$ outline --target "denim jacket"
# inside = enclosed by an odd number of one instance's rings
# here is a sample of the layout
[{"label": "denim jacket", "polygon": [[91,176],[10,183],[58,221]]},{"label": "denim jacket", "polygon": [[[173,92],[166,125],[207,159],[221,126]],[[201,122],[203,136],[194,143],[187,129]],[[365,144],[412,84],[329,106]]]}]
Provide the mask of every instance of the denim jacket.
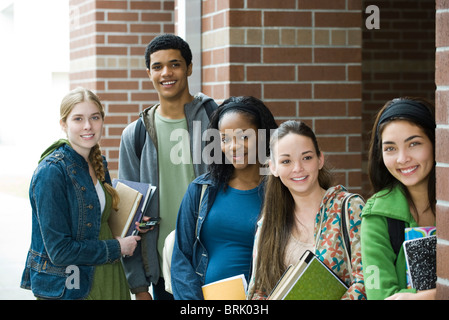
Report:
[{"label": "denim jacket", "polygon": [[[176,300],[203,300],[202,286],[205,282],[206,271],[208,264],[208,253],[204,245],[200,240],[200,236],[203,224],[213,204],[219,189],[223,187],[222,183],[218,184],[211,178],[209,172],[196,178],[189,186],[181,204],[177,219],[176,230],[176,235],[171,264],[171,279],[173,294]],[[202,189],[202,185],[208,185],[204,193],[200,207],[199,203]],[[263,193],[263,182],[259,187],[259,192]]]},{"label": "denim jacket", "polygon": [[[71,148],[67,143],[58,148],[40,162],[32,177],[29,194],[32,210],[32,237],[22,278],[21,288],[30,289],[36,297],[47,299],[84,299],[90,291],[96,265],[119,261],[121,254],[119,242],[115,239],[107,240],[98,240],[101,220],[100,203],[93,183],[89,173],[88,165],[84,158]],[[110,176],[106,169],[106,181],[110,183]],[[103,159],[106,168],[107,162]]]},{"label": "denim jacket", "polygon": [[[176,235],[172,258],[171,269],[171,278],[173,294],[176,300],[199,300],[203,299],[201,287],[205,281],[205,277],[208,261],[208,254],[205,246],[201,243],[200,236],[202,225],[214,201],[218,191],[219,186],[211,179],[209,174],[203,174],[195,179],[189,186],[181,203],[176,226]],[[204,193],[201,203],[201,208],[199,204],[203,184],[209,185]]]}]

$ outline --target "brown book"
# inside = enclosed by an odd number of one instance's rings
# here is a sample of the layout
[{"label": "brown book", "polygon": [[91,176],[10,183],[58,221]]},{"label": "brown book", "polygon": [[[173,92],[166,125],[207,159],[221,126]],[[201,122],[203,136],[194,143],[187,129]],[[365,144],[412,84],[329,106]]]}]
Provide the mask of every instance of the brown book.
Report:
[{"label": "brown book", "polygon": [[125,183],[118,182],[115,188],[119,195],[120,199],[119,205],[117,211],[112,208],[108,222],[114,237],[125,237],[127,234],[131,226],[140,203],[143,196],[140,192],[124,184]]}]

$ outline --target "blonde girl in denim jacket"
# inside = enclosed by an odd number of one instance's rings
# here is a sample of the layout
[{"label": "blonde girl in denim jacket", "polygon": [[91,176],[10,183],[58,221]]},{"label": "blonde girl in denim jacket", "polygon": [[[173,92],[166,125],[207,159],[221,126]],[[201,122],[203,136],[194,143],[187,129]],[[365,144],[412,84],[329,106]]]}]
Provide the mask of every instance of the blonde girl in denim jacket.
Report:
[{"label": "blonde girl in denim jacket", "polygon": [[79,88],[72,91],[62,99],[60,111],[60,124],[67,136],[67,140],[59,140],[45,151],[32,178],[29,193],[32,210],[32,228],[31,243],[22,280],[21,287],[31,290],[38,299],[130,299],[128,285],[120,261],[121,255],[132,255],[139,239],[135,236],[114,239],[108,224],[108,218],[112,208],[117,208],[119,200],[118,195],[112,187],[106,160],[101,154],[99,143],[102,133],[104,121],[104,110],[98,97],[89,90]]}]

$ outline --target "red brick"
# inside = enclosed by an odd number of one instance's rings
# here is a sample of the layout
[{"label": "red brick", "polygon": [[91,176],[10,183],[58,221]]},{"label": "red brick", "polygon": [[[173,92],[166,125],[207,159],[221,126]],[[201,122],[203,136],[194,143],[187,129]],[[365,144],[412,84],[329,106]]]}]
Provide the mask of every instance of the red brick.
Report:
[{"label": "red brick", "polygon": [[131,93],[131,101],[137,102],[138,101],[146,101],[144,102],[156,101],[158,100],[158,96],[157,93],[147,92],[144,92],[140,93]]},{"label": "red brick", "polygon": [[95,3],[96,10],[97,9],[117,9],[126,10],[128,5],[127,2],[129,1],[106,1],[96,0]]},{"label": "red brick", "polygon": [[247,0],[247,8],[260,9],[295,9],[296,5],[296,1],[294,0],[272,1],[274,0]]},{"label": "red brick", "polygon": [[108,89],[111,90],[135,90],[139,89],[139,82],[135,81],[108,81]]},{"label": "red brick", "polygon": [[437,204],[436,207],[436,222],[438,227],[437,230],[437,234],[438,238],[443,239],[449,241],[449,207],[444,205]]},{"label": "red brick", "polygon": [[318,83],[314,85],[314,98],[317,99],[361,99],[361,83],[350,84],[340,83],[328,84],[324,84]]},{"label": "red brick", "polygon": [[274,26],[279,27],[287,26],[302,27],[312,27],[312,14],[309,12],[285,11],[266,11],[264,14],[264,27],[270,27]]},{"label": "red brick", "polygon": [[315,66],[298,66],[298,81],[333,81],[342,80],[342,81],[346,80],[346,67],[344,66],[314,65]]},{"label": "red brick", "polygon": [[127,78],[128,76],[128,70],[112,69],[114,70],[103,69],[99,69],[101,70],[97,70],[96,74],[98,78]]},{"label": "red brick", "polygon": [[[105,116],[105,125],[107,125],[126,124],[128,120],[128,116],[124,116],[118,115],[109,114],[106,118]],[[112,142],[115,139],[111,139]]]},{"label": "red brick", "polygon": [[435,132],[436,136],[436,151],[435,149],[436,156],[436,160],[437,162],[448,163],[449,165],[449,148],[446,147],[449,141],[449,129],[439,128],[437,128]]},{"label": "red brick", "polygon": [[137,104],[119,104],[109,103],[107,111],[110,113],[138,113],[139,111],[139,105]]},{"label": "red brick", "polygon": [[436,101],[436,106],[438,106],[435,111],[436,121],[437,124],[449,124],[449,90],[437,90],[435,99]]},{"label": "red brick", "polygon": [[294,101],[289,101],[277,100],[279,101],[274,101],[264,102],[271,111],[275,117],[297,117],[296,104],[298,104]]},{"label": "red brick", "polygon": [[130,35],[108,35],[108,44],[138,44],[139,42],[139,38],[138,36]]},{"label": "red brick", "polygon": [[362,16],[360,12],[315,12],[315,27],[322,27],[345,28],[350,28],[361,27],[362,20]]},{"label": "red brick", "polygon": [[264,99],[308,99],[312,98],[311,88],[311,84],[293,83],[288,83],[284,84],[264,84]]},{"label": "red brick", "polygon": [[254,63],[261,62],[261,49],[256,47],[232,47],[228,49],[229,55],[229,61],[227,62],[234,63]]},{"label": "red brick", "polygon": [[[447,286],[443,284],[437,282],[437,292],[436,299],[439,300],[449,300],[449,286]],[[437,268],[437,272],[438,274],[438,270]],[[446,260],[447,262],[447,259]]]},{"label": "red brick", "polygon": [[146,21],[154,23],[155,22],[161,23],[162,22],[172,22],[173,20],[172,14],[170,13],[160,12],[162,13],[155,12],[152,12],[148,13],[142,13],[142,22],[144,22]]},{"label": "red brick", "polygon": [[128,53],[128,48],[126,47],[121,47],[101,46],[97,46],[96,49],[96,54],[101,55],[127,55]]},{"label": "red brick", "polygon": [[254,27],[260,27],[261,25],[262,15],[260,11],[242,11],[232,10],[228,12],[228,19],[227,23],[229,27],[242,27],[244,26],[249,27],[253,26]]},{"label": "red brick", "polygon": [[250,65],[246,67],[247,77],[247,81],[271,81],[269,82],[277,81],[295,81],[295,69],[291,66],[284,66],[280,65],[274,66],[254,66]]},{"label": "red brick", "polygon": [[257,97],[261,97],[261,93],[262,93],[261,89],[262,85],[261,84],[241,83],[232,83],[228,85],[229,89],[229,96],[242,96],[247,95]]},{"label": "red brick", "polygon": [[361,62],[361,48],[314,48],[315,57],[315,63],[354,63]]},{"label": "red brick", "polygon": [[346,102],[340,101],[306,101],[299,103],[299,117],[321,117],[325,116],[330,117],[339,117],[346,116]]},{"label": "red brick", "polygon": [[107,102],[111,101],[115,102],[122,101],[127,101],[128,99],[128,94],[123,92],[119,92],[113,93],[109,91],[107,92],[99,93],[97,94],[102,102]]},{"label": "red brick", "polygon": [[324,152],[345,152],[346,150],[346,137],[317,137],[318,143],[320,147],[320,149]]},{"label": "red brick", "polygon": [[449,51],[444,51],[438,52],[437,50],[436,55],[436,67],[437,65],[435,72],[435,82],[437,86],[448,86],[449,84]]},{"label": "red brick", "polygon": [[[449,201],[449,168],[445,167],[438,167],[437,165],[436,170],[436,198],[439,200]],[[437,141],[437,145],[442,142]]]},{"label": "red brick", "polygon": [[108,21],[121,21],[128,22],[139,21],[139,15],[138,13],[130,12],[108,12]]},{"label": "red brick", "polygon": [[127,31],[127,25],[125,24],[104,23],[97,23],[96,26],[96,31],[99,32],[103,32],[107,33],[116,32],[126,33]]},{"label": "red brick", "polygon": [[345,154],[347,153],[339,154],[329,154],[328,152],[327,157],[329,166],[332,168],[340,170],[346,170],[356,168],[360,168],[361,166],[361,155],[359,154]]},{"label": "red brick", "polygon": [[263,48],[263,63],[305,63],[312,62],[312,48],[297,48],[284,47],[280,48]]},{"label": "red brick", "polygon": [[337,9],[344,10],[346,7],[346,0],[335,0],[331,1],[327,0],[298,0],[298,7],[302,9],[302,10],[311,9],[315,10],[320,9]]},{"label": "red brick", "polygon": [[[449,257],[449,247],[448,245],[440,244],[437,243],[437,271],[438,277],[442,278],[449,279],[449,269],[447,264],[448,262],[447,257]],[[438,238],[440,238],[439,235]]]},{"label": "red brick", "polygon": [[335,135],[338,134],[357,134],[361,132],[361,119],[338,119],[330,118],[328,119],[315,119],[315,128],[316,134],[331,134]]},{"label": "red brick", "polygon": [[161,10],[161,2],[163,1],[132,1],[131,0],[130,5],[131,10]]}]

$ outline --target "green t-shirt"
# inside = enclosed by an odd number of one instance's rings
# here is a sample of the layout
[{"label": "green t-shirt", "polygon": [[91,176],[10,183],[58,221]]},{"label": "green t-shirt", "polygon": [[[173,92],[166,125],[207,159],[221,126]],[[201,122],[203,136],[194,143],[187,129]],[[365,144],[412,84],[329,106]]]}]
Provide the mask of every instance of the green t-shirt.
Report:
[{"label": "green t-shirt", "polygon": [[184,195],[190,182],[195,178],[190,149],[190,142],[186,119],[167,119],[155,112],[155,119],[158,147],[159,181],[159,208],[161,220],[159,226],[158,249],[159,254],[161,257],[165,239],[171,231],[175,230],[178,210]]}]

